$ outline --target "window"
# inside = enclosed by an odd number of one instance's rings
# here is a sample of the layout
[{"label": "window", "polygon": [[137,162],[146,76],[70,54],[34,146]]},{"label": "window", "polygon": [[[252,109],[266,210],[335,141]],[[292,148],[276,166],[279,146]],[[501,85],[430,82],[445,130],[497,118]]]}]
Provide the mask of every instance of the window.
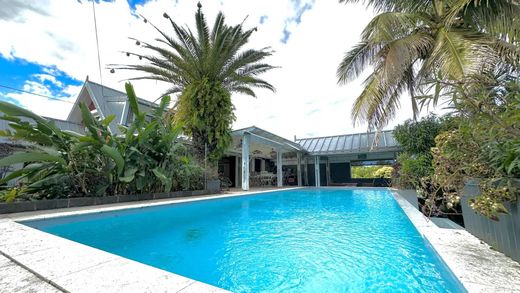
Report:
[{"label": "window", "polygon": [[394,164],[394,160],[374,160],[368,161],[357,161],[351,162],[351,178],[354,178],[358,179],[367,178],[371,179],[376,178],[390,178],[392,173],[393,169],[392,165]]}]

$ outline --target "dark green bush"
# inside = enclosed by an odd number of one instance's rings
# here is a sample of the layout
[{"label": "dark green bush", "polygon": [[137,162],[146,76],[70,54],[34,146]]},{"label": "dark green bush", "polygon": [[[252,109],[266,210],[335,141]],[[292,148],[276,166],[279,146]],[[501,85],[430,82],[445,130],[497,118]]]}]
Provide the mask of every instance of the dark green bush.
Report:
[{"label": "dark green bush", "polygon": [[412,155],[408,153],[404,152],[397,158],[394,175],[392,180],[392,184],[397,187],[405,189],[416,189],[420,188],[421,184],[421,178],[429,176],[433,173],[432,158],[430,154],[424,153],[416,155]]},{"label": "dark green bush", "polygon": [[435,146],[435,138],[440,132],[442,128],[442,119],[434,115],[431,115],[424,118],[419,121],[415,121],[410,119],[397,126],[394,131],[394,137],[401,146],[404,152],[411,154],[418,154],[429,153],[431,148]]},{"label": "dark green bush", "polygon": [[[135,120],[128,127],[120,126],[123,136],[115,136],[107,129],[114,116],[110,116],[100,121],[95,119],[85,105],[80,104],[84,124],[86,128],[86,134],[82,135],[58,129],[53,123],[26,110],[5,102],[0,102],[0,111],[5,114],[0,119],[7,120],[14,131],[7,130],[0,133],[3,137],[30,142],[31,146],[22,152],[16,153],[0,160],[0,167],[23,163],[24,167],[12,173],[0,181],[5,185],[1,197],[7,200],[12,200],[17,197],[34,199],[85,196],[100,196],[118,194],[133,194],[198,189],[203,187],[203,170],[192,158],[182,144],[176,141],[182,126],[173,122],[173,117],[165,111],[170,100],[168,96],[162,98],[160,105],[152,114],[151,122],[145,120],[147,113],[140,112],[137,105],[137,98],[129,82],[126,86],[130,107]],[[15,189],[6,189],[5,183],[16,178],[19,184]],[[32,120],[34,123],[24,122],[20,117]]]}]

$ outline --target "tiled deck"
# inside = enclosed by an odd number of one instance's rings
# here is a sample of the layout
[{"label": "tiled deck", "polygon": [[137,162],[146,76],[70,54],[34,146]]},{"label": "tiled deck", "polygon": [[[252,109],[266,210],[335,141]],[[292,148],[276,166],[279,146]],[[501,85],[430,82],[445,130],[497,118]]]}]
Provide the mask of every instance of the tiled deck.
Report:
[{"label": "tiled deck", "polygon": [[35,275],[4,256],[0,254],[0,292],[33,293],[39,292],[52,293],[64,292],[39,278]]}]

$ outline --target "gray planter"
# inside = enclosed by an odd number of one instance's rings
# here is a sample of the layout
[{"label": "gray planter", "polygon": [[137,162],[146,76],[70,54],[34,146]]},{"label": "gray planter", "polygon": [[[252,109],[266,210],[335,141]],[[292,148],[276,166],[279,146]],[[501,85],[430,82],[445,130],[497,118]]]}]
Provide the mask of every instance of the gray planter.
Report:
[{"label": "gray planter", "polygon": [[415,207],[418,209],[419,208],[418,201],[418,195],[416,190],[414,189],[400,189],[396,192],[400,195]]},{"label": "gray planter", "polygon": [[468,181],[465,186],[463,192],[463,196],[461,200],[461,205],[465,228],[469,232],[487,243],[495,249],[502,252],[516,261],[520,261],[520,207],[517,203],[511,204],[506,202],[505,207],[509,210],[510,214],[499,216],[499,221],[494,221],[487,218],[474,211],[469,205],[469,200],[476,197],[481,193],[478,184],[474,181]]},{"label": "gray planter", "polygon": [[185,191],[168,192],[152,194],[132,195],[121,195],[101,197],[83,197],[60,199],[15,202],[9,203],[0,203],[0,214],[14,213],[32,211],[48,210],[53,209],[78,207],[109,204],[127,202],[152,200],[153,199],[161,199],[181,197],[197,196],[220,192],[220,183],[217,179],[217,182],[212,182],[210,186],[217,189],[209,190]]},{"label": "gray planter", "polygon": [[216,179],[217,180],[208,180],[206,184],[206,190],[210,191],[211,192],[219,192],[220,190],[220,180]]}]

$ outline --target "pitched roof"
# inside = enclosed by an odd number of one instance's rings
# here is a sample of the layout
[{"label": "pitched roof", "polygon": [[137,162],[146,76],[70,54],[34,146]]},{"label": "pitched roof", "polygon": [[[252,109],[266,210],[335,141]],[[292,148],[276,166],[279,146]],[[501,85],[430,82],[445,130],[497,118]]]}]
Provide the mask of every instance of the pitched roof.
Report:
[{"label": "pitched roof", "polygon": [[388,151],[400,151],[400,147],[393,135],[393,131],[391,130],[379,132],[379,137],[374,145],[374,140],[376,137],[376,133],[374,132],[351,134],[332,136],[297,139],[296,142],[304,149],[312,155],[346,154]]},{"label": "pitched roof", "polygon": [[[85,102],[85,91],[95,104],[95,106],[101,117],[106,117],[109,115],[115,115],[115,119],[110,123],[109,127],[112,133],[119,133],[118,124],[126,124],[129,116],[129,111],[128,98],[125,92],[114,89],[91,81],[87,78],[79,95],[76,101],[76,104],[81,101]],[[149,112],[154,108],[158,107],[159,105],[143,99],[139,98],[137,99],[140,110],[145,112]],[[80,115],[76,106],[74,106],[68,116],[67,120],[75,120],[71,118]]]}]

